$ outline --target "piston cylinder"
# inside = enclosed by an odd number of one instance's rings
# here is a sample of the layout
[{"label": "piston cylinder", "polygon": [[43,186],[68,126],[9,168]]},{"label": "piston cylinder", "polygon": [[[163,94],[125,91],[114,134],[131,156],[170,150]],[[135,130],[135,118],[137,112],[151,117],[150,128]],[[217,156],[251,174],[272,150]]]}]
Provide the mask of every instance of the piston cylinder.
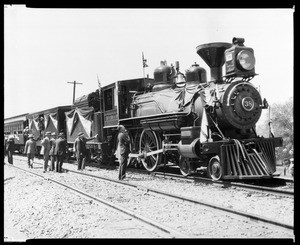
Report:
[{"label": "piston cylinder", "polygon": [[178,150],[180,154],[184,157],[189,158],[199,158],[201,154],[200,149],[200,140],[201,139],[197,138],[193,140],[191,144],[182,144],[182,142],[181,140],[178,144]]}]

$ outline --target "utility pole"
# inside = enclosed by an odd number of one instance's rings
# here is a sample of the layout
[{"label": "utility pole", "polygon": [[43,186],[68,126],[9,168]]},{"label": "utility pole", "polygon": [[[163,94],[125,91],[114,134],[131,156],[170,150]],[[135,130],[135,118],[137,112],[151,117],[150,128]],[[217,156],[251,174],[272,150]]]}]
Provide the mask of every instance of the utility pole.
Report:
[{"label": "utility pole", "polygon": [[73,84],[73,105],[75,101],[75,94],[76,84],[81,84],[83,83],[78,83],[75,81],[73,82],[66,82],[72,84]]}]

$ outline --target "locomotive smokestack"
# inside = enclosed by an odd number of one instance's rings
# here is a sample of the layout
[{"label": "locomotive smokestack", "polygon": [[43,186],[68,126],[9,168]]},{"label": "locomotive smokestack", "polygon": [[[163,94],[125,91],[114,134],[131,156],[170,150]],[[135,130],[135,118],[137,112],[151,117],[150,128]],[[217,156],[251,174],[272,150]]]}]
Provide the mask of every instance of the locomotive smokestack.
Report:
[{"label": "locomotive smokestack", "polygon": [[222,76],[222,67],[225,61],[224,60],[224,51],[233,45],[229,43],[224,43],[218,42],[220,43],[210,43],[197,46],[196,49],[198,54],[206,63],[210,68],[211,70],[211,80],[213,81],[217,81],[221,80]]}]

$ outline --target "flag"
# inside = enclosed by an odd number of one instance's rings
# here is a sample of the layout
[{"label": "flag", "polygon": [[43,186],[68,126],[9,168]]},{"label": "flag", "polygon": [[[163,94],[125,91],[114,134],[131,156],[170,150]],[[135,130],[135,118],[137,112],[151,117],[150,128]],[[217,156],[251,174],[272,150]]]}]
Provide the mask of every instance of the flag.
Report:
[{"label": "flag", "polygon": [[208,140],[209,135],[209,131],[208,126],[209,126],[208,122],[205,108],[203,108],[202,120],[201,124],[200,135],[200,143],[207,142]]},{"label": "flag", "polygon": [[99,90],[99,95],[101,92],[101,84],[100,80],[98,76],[98,75],[97,73],[97,78]]},{"label": "flag", "polygon": [[144,55],[142,51],[142,56],[143,68],[148,67],[147,63],[146,65],[147,59],[144,59]]}]

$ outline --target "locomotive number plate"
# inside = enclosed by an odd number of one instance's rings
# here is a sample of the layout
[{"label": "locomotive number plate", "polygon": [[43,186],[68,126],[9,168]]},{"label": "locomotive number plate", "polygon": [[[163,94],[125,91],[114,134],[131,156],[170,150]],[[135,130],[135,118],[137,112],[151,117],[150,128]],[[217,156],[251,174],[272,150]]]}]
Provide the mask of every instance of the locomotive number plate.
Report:
[{"label": "locomotive number plate", "polygon": [[246,97],[242,99],[242,105],[243,109],[247,110],[245,111],[249,111],[253,110],[254,106],[254,100],[250,97]]}]

